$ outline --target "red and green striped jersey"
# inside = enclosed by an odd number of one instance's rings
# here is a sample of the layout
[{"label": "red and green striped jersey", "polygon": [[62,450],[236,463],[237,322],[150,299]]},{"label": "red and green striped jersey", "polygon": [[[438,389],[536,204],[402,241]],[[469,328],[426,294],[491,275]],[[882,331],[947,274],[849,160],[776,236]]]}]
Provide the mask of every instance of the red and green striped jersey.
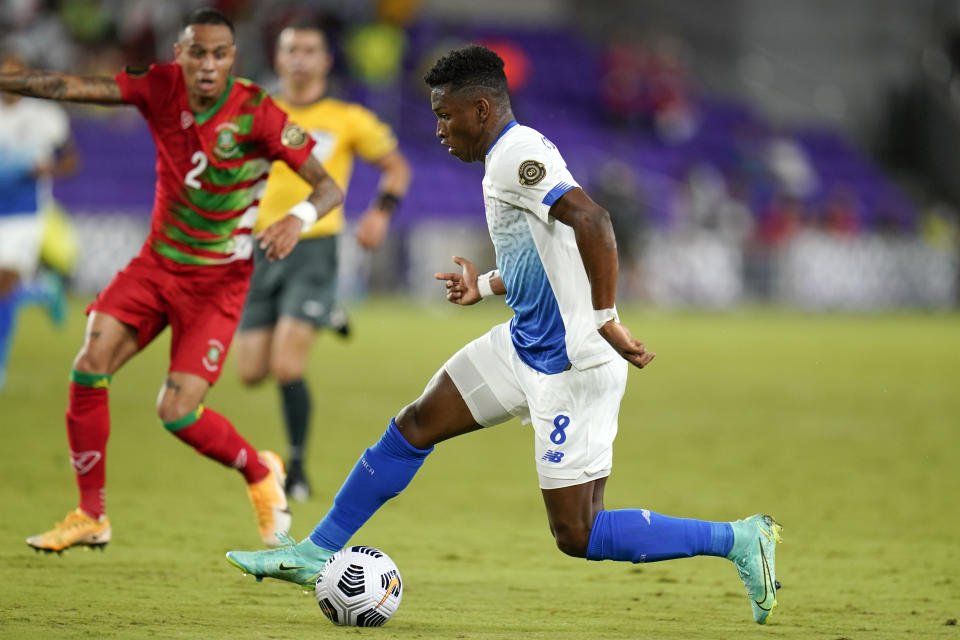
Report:
[{"label": "red and green striped jersey", "polygon": [[260,87],[246,80],[230,77],[225,91],[209,110],[196,114],[191,111],[181,68],[177,63],[153,64],[146,70],[127,69],[116,76],[125,102],[136,106],[149,124],[157,149],[157,180],[151,230],[146,242],[155,252],[177,263],[188,265],[213,265],[249,259],[252,253],[251,231],[272,161],[281,159],[296,171],[307,158],[315,142],[298,126],[287,121],[287,117]]}]

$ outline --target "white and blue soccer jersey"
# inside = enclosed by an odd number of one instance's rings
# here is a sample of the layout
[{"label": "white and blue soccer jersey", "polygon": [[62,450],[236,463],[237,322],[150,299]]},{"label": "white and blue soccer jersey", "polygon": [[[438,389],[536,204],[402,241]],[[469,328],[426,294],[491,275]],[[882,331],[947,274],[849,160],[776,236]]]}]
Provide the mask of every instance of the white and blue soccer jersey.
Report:
[{"label": "white and blue soccer jersey", "polygon": [[28,98],[22,98],[11,104],[0,101],[0,217],[27,214],[35,214],[44,207],[50,195],[50,180],[44,178],[38,179],[33,173],[38,164],[52,161],[58,149],[66,143],[69,133],[68,119],[62,108],[48,101]]},{"label": "white and blue soccer jersey", "polygon": [[550,217],[550,207],[568,191],[578,186],[557,148],[537,130],[511,122],[486,154],[483,189],[488,229],[496,251],[496,262],[506,289],[506,301],[515,313],[510,325],[512,342],[521,360],[535,370],[548,374],[562,373],[568,366],[585,369],[607,362],[618,355],[595,329],[590,286],[572,228]]}]

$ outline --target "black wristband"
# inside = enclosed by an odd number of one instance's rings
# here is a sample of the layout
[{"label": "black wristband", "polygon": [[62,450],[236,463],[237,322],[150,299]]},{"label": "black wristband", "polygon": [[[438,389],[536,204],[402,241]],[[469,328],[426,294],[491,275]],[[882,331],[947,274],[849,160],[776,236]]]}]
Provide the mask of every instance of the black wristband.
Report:
[{"label": "black wristband", "polygon": [[390,214],[394,212],[401,203],[401,197],[389,192],[380,192],[374,200],[375,205],[382,210]]}]

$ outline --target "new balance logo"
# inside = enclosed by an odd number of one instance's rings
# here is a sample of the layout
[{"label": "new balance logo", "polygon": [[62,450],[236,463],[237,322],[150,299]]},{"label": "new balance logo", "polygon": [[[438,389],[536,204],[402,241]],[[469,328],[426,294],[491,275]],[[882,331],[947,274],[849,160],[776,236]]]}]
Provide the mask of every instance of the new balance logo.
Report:
[{"label": "new balance logo", "polygon": [[564,452],[556,452],[552,450],[547,450],[545,454],[542,456],[541,460],[553,463],[559,463],[564,456]]}]

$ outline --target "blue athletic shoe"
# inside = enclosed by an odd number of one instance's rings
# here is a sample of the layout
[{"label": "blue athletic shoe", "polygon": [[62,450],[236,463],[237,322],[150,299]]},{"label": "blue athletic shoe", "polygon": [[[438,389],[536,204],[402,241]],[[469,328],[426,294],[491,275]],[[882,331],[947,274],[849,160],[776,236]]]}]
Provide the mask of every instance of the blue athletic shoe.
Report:
[{"label": "blue athletic shoe", "polygon": [[334,552],[315,545],[308,537],[298,544],[288,535],[282,535],[283,545],[277,548],[258,552],[229,551],[226,555],[227,561],[247,574],[251,574],[260,582],[265,577],[291,582],[300,585],[305,591],[314,589],[316,581],[325,563]]},{"label": "blue athletic shoe", "polygon": [[765,624],[777,604],[776,592],[779,585],[775,572],[775,545],[782,541],[782,526],[770,516],[758,514],[745,519],[732,522],[734,537],[734,544],[727,558],[735,564],[740,577],[744,584],[750,601],[754,619],[759,624]]}]

